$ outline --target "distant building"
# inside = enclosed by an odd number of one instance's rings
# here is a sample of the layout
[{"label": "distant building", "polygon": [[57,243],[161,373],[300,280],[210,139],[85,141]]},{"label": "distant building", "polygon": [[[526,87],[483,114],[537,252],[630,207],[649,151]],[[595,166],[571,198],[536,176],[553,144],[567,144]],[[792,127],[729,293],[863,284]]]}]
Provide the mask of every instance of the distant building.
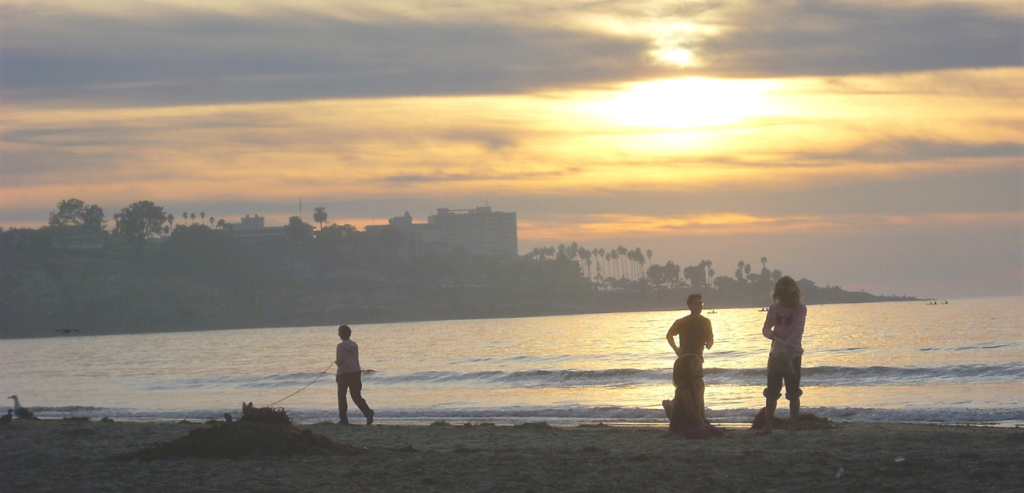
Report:
[{"label": "distant building", "polygon": [[226,223],[223,229],[233,232],[233,236],[238,240],[245,242],[260,242],[286,237],[286,229],[284,226],[272,227],[265,227],[265,218],[257,214],[253,216],[246,215],[242,217],[238,223]]},{"label": "distant building", "polygon": [[265,228],[265,218],[260,216],[257,213],[254,217],[250,217],[248,214],[244,217],[240,218],[240,223],[232,225],[234,231],[255,230]]},{"label": "distant building", "polygon": [[515,212],[493,212],[490,207],[478,207],[474,209],[459,210],[439,208],[436,215],[428,216],[428,224],[438,227],[441,241],[452,247],[462,247],[470,254],[493,256],[518,256],[517,221]]},{"label": "distant building", "polygon": [[428,217],[428,223],[413,223],[411,215],[407,212],[402,216],[390,218],[387,226],[379,225],[366,226],[365,231],[372,235],[380,235],[389,229],[402,234],[403,242],[398,248],[404,255],[422,255],[430,253],[439,253],[459,248],[472,255],[499,256],[512,256],[518,256],[517,224],[516,213],[494,212],[488,207],[478,207],[474,209],[459,210],[440,208],[437,214]]},{"label": "distant building", "polygon": [[404,256],[417,256],[442,253],[446,250],[446,245],[442,242],[439,229],[427,223],[413,223],[410,213],[406,212],[403,216],[397,216],[389,219],[387,226],[381,225],[371,225],[365,227],[365,232],[374,237],[378,237],[387,231],[391,230],[401,234],[401,244],[393,246]]}]

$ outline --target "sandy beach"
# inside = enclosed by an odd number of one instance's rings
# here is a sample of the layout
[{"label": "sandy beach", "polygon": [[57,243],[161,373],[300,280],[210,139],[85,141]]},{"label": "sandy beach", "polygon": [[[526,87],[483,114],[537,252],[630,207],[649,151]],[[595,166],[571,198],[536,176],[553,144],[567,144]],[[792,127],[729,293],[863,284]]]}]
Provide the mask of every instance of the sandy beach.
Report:
[{"label": "sandy beach", "polygon": [[362,453],[338,456],[261,457],[229,460],[192,458],[122,462],[105,459],[152,444],[179,439],[201,425],[172,423],[17,421],[0,429],[0,482],[6,491],[184,491],[323,492],[346,491],[710,491],[1017,491],[1024,482],[1024,429],[894,424],[839,424],[833,429],[760,437],[742,429],[728,429],[725,437],[711,440],[685,440],[670,436],[664,426],[582,426],[564,427],[351,425],[344,427],[326,423],[299,427],[340,443],[366,448]]}]

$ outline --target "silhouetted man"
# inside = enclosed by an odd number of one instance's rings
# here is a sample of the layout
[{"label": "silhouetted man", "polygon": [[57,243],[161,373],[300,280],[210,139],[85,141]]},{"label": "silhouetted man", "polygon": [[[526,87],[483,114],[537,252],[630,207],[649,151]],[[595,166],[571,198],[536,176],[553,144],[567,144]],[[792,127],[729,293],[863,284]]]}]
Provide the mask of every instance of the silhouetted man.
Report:
[{"label": "silhouetted man", "polygon": [[[687,354],[697,354],[703,364],[703,352],[704,348],[710,349],[713,345],[714,341],[711,323],[709,319],[700,315],[703,307],[702,296],[696,293],[690,295],[687,300],[687,305],[692,314],[675,321],[666,334],[667,341],[678,357]],[[679,336],[679,344],[677,347],[674,337]]]},{"label": "silhouetted man", "polygon": [[[687,305],[692,314],[675,321],[666,334],[666,339],[676,354],[680,358],[688,354],[695,354],[700,365],[699,377],[695,378],[697,382],[698,411],[700,416],[706,423],[704,400],[703,363],[703,349],[709,349],[713,346],[714,340],[710,320],[700,314],[703,308],[702,295],[695,293],[688,296]],[[671,414],[669,401],[662,402],[671,419]],[[679,345],[674,341],[675,336],[679,336]]]}]

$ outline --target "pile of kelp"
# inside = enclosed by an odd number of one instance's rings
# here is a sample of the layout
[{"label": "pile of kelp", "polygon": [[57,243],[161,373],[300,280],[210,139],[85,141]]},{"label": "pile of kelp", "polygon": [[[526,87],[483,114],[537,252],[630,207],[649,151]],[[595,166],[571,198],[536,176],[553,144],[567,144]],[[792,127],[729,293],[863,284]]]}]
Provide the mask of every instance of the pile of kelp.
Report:
[{"label": "pile of kelp", "polygon": [[195,429],[180,439],[148,446],[138,450],[110,457],[115,461],[148,461],[189,457],[234,459],[246,457],[312,455],[350,455],[362,452],[368,449],[334,442],[326,437],[314,434],[309,430],[300,430],[293,425],[283,409],[253,408],[251,404],[243,405],[243,417],[235,422],[227,421]]},{"label": "pile of kelp", "polygon": [[[797,430],[821,430],[834,428],[833,423],[827,418],[817,416],[811,413],[799,413]],[[755,417],[751,429],[758,430],[763,429],[765,424],[765,408],[761,408],[759,412]],[[773,417],[773,429],[788,429],[790,422],[790,418],[786,417]]]}]

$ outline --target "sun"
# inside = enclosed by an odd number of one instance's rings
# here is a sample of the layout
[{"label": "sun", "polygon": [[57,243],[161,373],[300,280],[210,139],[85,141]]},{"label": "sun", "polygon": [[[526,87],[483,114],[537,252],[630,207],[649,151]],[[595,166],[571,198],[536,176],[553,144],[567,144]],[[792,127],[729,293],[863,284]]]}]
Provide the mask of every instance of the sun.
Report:
[{"label": "sun", "polygon": [[727,125],[736,123],[746,118],[769,115],[776,111],[769,103],[766,94],[773,86],[774,82],[763,80],[732,80],[701,78],[683,78],[634,83],[607,99],[586,103],[585,109],[594,112],[611,121],[622,125],[679,129]]}]

